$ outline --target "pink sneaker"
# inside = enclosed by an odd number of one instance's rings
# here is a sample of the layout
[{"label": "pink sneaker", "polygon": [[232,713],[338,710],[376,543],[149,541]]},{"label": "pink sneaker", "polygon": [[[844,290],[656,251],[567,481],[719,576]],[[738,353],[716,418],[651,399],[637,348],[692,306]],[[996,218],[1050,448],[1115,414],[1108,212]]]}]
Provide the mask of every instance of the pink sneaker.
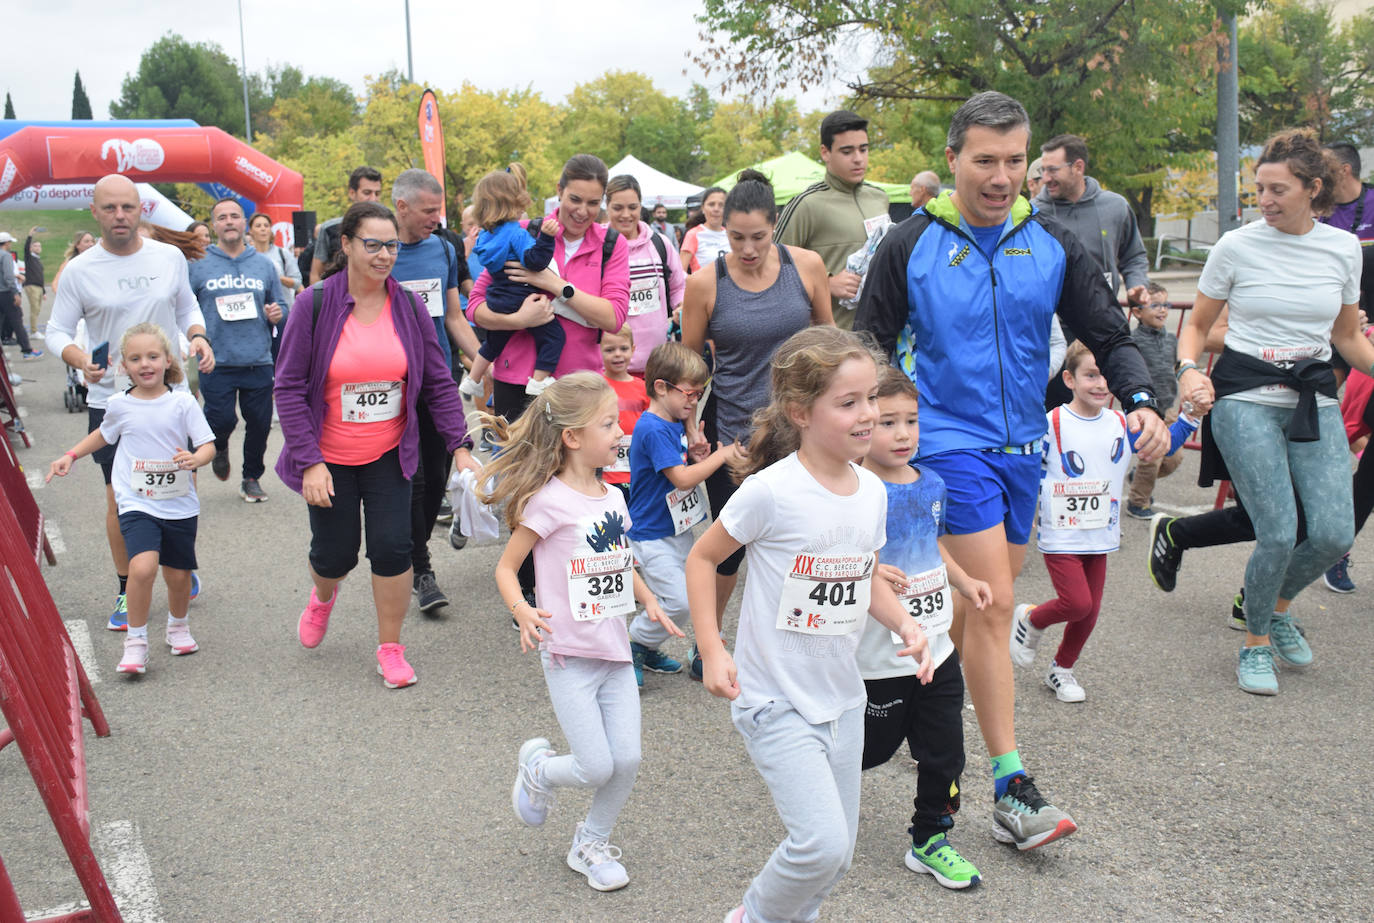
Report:
[{"label": "pink sneaker", "polygon": [[746,915],[744,906],[740,905],[725,916],[724,923],[748,923],[748,919]]},{"label": "pink sneaker", "polygon": [[126,637],[124,641],[124,651],[123,656],[117,668],[117,672],[131,674],[145,674],[148,654],[148,645],[146,639]]},{"label": "pink sneaker", "polygon": [[417,680],[416,674],[404,657],[405,647],[396,643],[387,643],[378,647],[376,656],[378,661],[377,671],[383,678],[385,687],[393,689],[413,685]]},{"label": "pink sneaker", "polygon": [[168,626],[166,633],[166,642],[170,648],[173,655],[186,655],[198,651],[198,645],[192,636],[187,625]]},{"label": "pink sneaker", "polygon": [[308,604],[302,614],[298,624],[298,636],[302,645],[307,648],[315,648],[321,643],[326,633],[331,612],[339,594],[339,589],[336,585],[334,594],[328,602],[320,602],[312,585]]}]

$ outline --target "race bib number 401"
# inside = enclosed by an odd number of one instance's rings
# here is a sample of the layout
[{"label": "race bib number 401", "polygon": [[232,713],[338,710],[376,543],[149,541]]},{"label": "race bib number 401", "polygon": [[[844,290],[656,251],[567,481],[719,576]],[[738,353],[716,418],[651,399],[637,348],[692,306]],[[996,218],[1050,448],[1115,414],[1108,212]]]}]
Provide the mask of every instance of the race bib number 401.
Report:
[{"label": "race bib number 401", "polygon": [[1111,509],[1110,480],[1102,479],[1074,479],[1053,483],[1050,499],[1050,509],[1053,529],[1084,530],[1106,528],[1110,522]]},{"label": "race bib number 401", "polygon": [[397,418],[402,413],[403,383],[399,381],[376,381],[372,382],[352,382],[342,384],[340,398],[341,417],[343,422],[362,423],[380,422]]},{"label": "race bib number 401", "polygon": [[795,556],[791,571],[784,580],[775,628],[816,635],[844,635],[858,630],[869,610],[871,593],[870,581],[875,563],[874,554],[800,554]]},{"label": "race bib number 401", "polygon": [[567,564],[568,593],[571,612],[576,621],[590,621],[613,617],[624,617],[634,612],[633,583],[634,553],[628,549],[583,555],[570,559]]},{"label": "race bib number 401", "polygon": [[138,496],[153,500],[166,500],[186,496],[189,492],[191,477],[190,473],[184,470],[175,461],[163,460],[132,459],[130,482],[131,489]]}]

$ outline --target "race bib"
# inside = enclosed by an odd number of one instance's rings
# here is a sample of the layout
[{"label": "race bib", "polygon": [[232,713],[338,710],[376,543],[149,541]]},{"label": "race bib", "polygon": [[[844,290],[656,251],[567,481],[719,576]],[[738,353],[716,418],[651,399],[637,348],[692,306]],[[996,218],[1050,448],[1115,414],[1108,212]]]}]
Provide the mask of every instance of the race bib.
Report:
[{"label": "race bib", "polygon": [[891,219],[889,215],[885,213],[880,215],[865,219],[864,226],[865,238],[871,237],[875,231],[887,225],[891,224]]},{"label": "race bib", "polygon": [[340,405],[342,421],[352,423],[371,423],[395,419],[402,413],[403,381],[346,382],[341,388]]},{"label": "race bib", "polygon": [[[899,599],[908,612],[917,622],[928,637],[948,631],[952,623],[953,607],[945,564],[935,568],[914,576],[906,588],[899,595]],[[899,644],[904,643],[898,634],[892,633],[894,641]]]},{"label": "race bib", "polygon": [[122,393],[128,391],[132,386],[132,378],[125,372],[121,363],[117,371],[114,372],[112,385],[115,393]]},{"label": "race bib", "polygon": [[651,276],[636,280],[632,280],[629,293],[629,315],[634,316],[663,311],[659,290],[660,276]]},{"label": "race bib", "polygon": [[1050,503],[1052,529],[1084,530],[1105,528],[1109,525],[1111,509],[1110,480],[1082,479],[1053,482]]},{"label": "race bib", "polygon": [[629,550],[616,550],[574,557],[567,562],[568,596],[572,615],[576,621],[593,621],[606,618],[627,616],[634,611],[633,584],[633,552]]},{"label": "race bib", "polygon": [[708,505],[704,484],[699,484],[695,487],[671,490],[664,496],[674,527],[674,535],[679,535],[687,531],[700,522],[704,521]]},{"label": "race bib", "polygon": [[630,473],[630,465],[629,454],[632,441],[632,434],[626,434],[621,437],[617,446],[616,458],[613,464],[607,467],[604,471],[616,473]]},{"label": "race bib", "polygon": [[446,314],[441,279],[435,278],[405,281],[401,283],[403,287],[417,295],[425,306],[429,314],[433,318],[442,317]]},{"label": "race bib", "polygon": [[186,496],[189,492],[191,480],[190,472],[183,470],[175,461],[161,460],[133,459],[131,464],[130,487],[137,496],[157,501]]},{"label": "race bib", "polygon": [[859,630],[870,606],[871,577],[875,562],[874,554],[800,555],[795,556],[793,566],[783,585],[776,625],[780,629],[815,635],[844,635]]},{"label": "race bib", "polygon": [[253,319],[258,316],[255,296],[250,292],[232,294],[217,296],[215,302],[217,313],[222,320],[227,322]]}]

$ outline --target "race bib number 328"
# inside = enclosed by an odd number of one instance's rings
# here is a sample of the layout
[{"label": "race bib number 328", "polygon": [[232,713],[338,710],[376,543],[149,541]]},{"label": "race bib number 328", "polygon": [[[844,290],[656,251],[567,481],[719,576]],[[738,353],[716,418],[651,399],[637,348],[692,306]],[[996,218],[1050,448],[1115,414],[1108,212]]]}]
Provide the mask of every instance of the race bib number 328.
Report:
[{"label": "race bib number 328", "polygon": [[613,617],[623,617],[634,612],[633,581],[634,552],[628,550],[615,550],[606,552],[581,555],[570,559],[567,564],[569,605],[576,621],[590,621]]}]

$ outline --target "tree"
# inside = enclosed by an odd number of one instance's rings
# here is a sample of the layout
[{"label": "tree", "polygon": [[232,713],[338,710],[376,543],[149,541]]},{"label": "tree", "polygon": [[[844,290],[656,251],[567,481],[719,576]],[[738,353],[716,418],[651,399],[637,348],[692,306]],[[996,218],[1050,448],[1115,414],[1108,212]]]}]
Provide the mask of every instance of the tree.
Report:
[{"label": "tree", "polygon": [[72,103],[72,112],[71,119],[76,120],[93,120],[91,105],[78,70],[75,75]]},{"label": "tree", "polygon": [[697,127],[686,104],[659,91],[648,76],[636,72],[609,71],[591,81],[577,85],[568,96],[566,115],[558,149],[564,157],[579,153],[593,153],[610,165],[630,154],[671,175],[688,176],[697,168]]},{"label": "tree", "polygon": [[[1175,152],[1205,148],[1215,119],[1214,86],[1215,50],[1223,38],[1216,25],[1217,4],[1196,0],[987,0],[788,0],[764,5],[745,0],[706,0],[698,22],[709,28],[707,48],[695,58],[709,73],[722,76],[726,86],[767,93],[794,81],[806,89],[836,75],[845,80],[858,99],[894,99],[958,104],[974,93],[995,88],[1020,100],[1029,112],[1037,142],[1068,130],[1086,137],[1093,152],[1093,174],[1130,200],[1138,216],[1148,222],[1150,194]],[[1242,10],[1244,0],[1222,0],[1223,6]],[[842,71],[840,61],[867,62]]]},{"label": "tree", "polygon": [[803,151],[815,156],[810,150],[817,131],[805,132],[795,100],[774,98],[763,106],[745,100],[714,103],[709,121],[701,128],[700,141],[705,159],[706,173],[701,181],[709,182],[760,161],[793,151]]},{"label": "tree", "polygon": [[110,105],[111,116],[118,119],[147,118],[187,118],[207,126],[215,126],[241,137],[245,130],[239,67],[216,43],[192,43],[171,32],[157,41],[143,53],[137,72],[125,77],[120,98]]},{"label": "tree", "polygon": [[1241,136],[1242,144],[1260,144],[1270,135],[1285,128],[1311,127],[1323,141],[1345,140],[1359,145],[1374,142],[1374,12],[1366,11],[1337,25],[1330,5],[1302,0],[1276,0],[1263,12],[1246,20],[1239,33]]},{"label": "tree", "polygon": [[16,117],[10,94],[7,90],[5,99],[4,116],[5,119],[15,119]]}]

